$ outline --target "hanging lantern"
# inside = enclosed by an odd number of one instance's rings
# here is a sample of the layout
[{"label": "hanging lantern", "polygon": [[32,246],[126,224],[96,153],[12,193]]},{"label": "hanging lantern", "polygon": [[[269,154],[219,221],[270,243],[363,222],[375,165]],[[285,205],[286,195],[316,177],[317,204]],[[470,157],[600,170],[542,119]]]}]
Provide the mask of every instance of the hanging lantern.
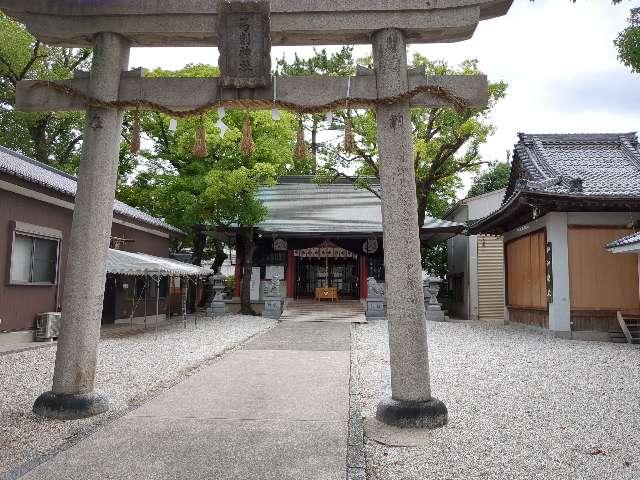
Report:
[{"label": "hanging lantern", "polygon": [[245,155],[250,156],[254,153],[255,149],[255,144],[252,137],[252,131],[250,119],[248,114],[246,114],[242,129],[242,137],[240,147],[241,152]]},{"label": "hanging lantern", "polygon": [[196,127],[195,140],[194,145],[192,151],[193,156],[200,158],[206,158],[208,155],[208,150],[206,140],[206,135],[204,121],[204,119],[201,115],[198,126]]}]

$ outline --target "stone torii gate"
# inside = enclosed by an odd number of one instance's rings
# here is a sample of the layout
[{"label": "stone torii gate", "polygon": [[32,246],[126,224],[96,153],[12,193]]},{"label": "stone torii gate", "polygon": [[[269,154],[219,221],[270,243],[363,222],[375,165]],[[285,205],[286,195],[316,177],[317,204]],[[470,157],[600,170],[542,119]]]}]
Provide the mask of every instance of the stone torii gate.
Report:
[{"label": "stone torii gate", "polygon": [[[79,0],[0,0],[0,9],[20,21],[40,40],[53,45],[94,48],[92,71],[62,82],[20,82],[17,93],[17,108],[24,111],[87,110],[87,115],[63,297],[63,324],[58,346],[52,391],[44,393],[34,403],[34,411],[42,416],[73,420],[107,411],[108,397],[93,390],[105,275],[105,262],[111,226],[123,109],[136,107],[196,112],[203,107],[271,108],[275,96],[278,106],[304,112],[363,107],[376,108],[382,193],[392,396],[380,402],[376,418],[390,425],[434,428],[447,423],[447,407],[431,395],[422,284],[411,130],[410,107],[433,107],[454,104],[458,107],[483,107],[487,101],[487,82],[484,76],[425,77],[421,72],[408,72],[406,43],[452,42],[470,38],[480,20],[506,14],[513,0],[355,0],[347,3],[324,0],[221,1],[211,0],[113,0],[106,2]],[[274,87],[270,70],[270,45],[368,44],[372,44],[375,71],[349,78],[329,77],[280,77]],[[143,78],[139,72],[127,72],[131,46],[218,46],[221,51],[221,78]]]}]

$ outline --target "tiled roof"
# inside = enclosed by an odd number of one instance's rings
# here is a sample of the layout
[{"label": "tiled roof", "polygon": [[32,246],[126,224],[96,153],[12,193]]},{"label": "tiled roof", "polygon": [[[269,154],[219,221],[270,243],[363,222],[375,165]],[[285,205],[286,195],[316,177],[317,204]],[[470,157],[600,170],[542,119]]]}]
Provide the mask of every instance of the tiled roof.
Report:
[{"label": "tiled roof", "polygon": [[607,134],[521,134],[515,147],[509,183],[500,209],[479,220],[468,222],[468,232],[473,234],[482,233],[501,233],[506,228],[514,228],[526,218],[532,219],[533,205],[531,201],[535,198],[538,203],[551,202],[552,208],[583,208],[590,211],[606,211],[610,209],[627,210],[640,202],[640,152],[637,135],[633,133]]},{"label": "tiled roof", "polygon": [[[76,193],[77,179],[73,176],[27,157],[4,147],[0,146],[0,172],[40,185],[57,192],[74,197]],[[114,213],[153,226],[173,232],[182,234],[182,231],[163,221],[124,203],[117,200],[114,203]]]},{"label": "tiled roof", "polygon": [[514,170],[505,200],[517,189],[569,194],[576,196],[640,196],[640,153],[636,133],[624,134],[548,134],[542,135],[520,134],[520,141],[516,144],[514,154]]},{"label": "tiled roof", "polygon": [[636,233],[626,236],[615,241],[606,246],[608,249],[633,246],[631,245],[638,244],[640,247],[640,232],[636,232]]},{"label": "tiled roof", "polygon": [[[379,198],[367,190],[357,188],[350,184],[317,184],[312,182],[310,177],[295,177],[295,183],[290,183],[291,179],[284,177],[278,185],[261,189],[259,197],[269,212],[268,218],[257,227],[264,232],[308,234],[332,233],[341,234],[355,234],[382,233],[381,203]],[[462,227],[459,223],[427,217],[423,229],[454,228]]]}]

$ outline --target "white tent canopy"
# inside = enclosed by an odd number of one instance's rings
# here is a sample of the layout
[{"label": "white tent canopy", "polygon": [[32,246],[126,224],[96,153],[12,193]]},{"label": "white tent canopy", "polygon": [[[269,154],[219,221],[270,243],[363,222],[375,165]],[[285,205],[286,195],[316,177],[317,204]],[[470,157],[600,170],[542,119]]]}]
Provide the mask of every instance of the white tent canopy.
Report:
[{"label": "white tent canopy", "polygon": [[205,276],[213,273],[211,270],[194,265],[167,258],[158,257],[146,254],[109,249],[107,260],[107,273],[115,274],[130,275],[177,276]]}]

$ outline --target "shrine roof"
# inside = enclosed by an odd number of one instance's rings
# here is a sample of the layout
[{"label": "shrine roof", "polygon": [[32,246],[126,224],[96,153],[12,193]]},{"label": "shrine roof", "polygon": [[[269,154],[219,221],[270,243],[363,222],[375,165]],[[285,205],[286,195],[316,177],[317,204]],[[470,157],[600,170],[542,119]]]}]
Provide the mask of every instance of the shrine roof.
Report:
[{"label": "shrine roof", "polygon": [[623,237],[607,245],[607,249],[614,253],[640,253],[640,232],[636,232],[636,233]]},{"label": "shrine roof", "polygon": [[[4,147],[0,146],[0,172],[8,175],[68,196],[75,197],[77,184],[76,177],[30,158]],[[133,220],[177,234],[184,235],[182,231],[160,219],[152,216],[136,208],[130,206],[120,201],[115,200],[113,209],[114,213]]]},{"label": "shrine roof", "polygon": [[[312,181],[313,177],[283,177],[277,186],[261,188],[259,197],[269,212],[268,218],[257,226],[260,231],[273,234],[306,235],[334,235],[355,236],[382,235],[381,200],[369,190],[356,187],[349,182],[326,184],[317,184]],[[427,217],[420,236],[460,233],[464,226],[459,223]]]},{"label": "shrine roof", "polygon": [[[579,211],[628,210],[640,202],[640,149],[636,133],[588,134],[521,134],[515,146],[510,179],[501,208],[483,219],[471,224],[471,233],[495,232],[497,228],[504,228],[508,222],[511,229],[519,222],[531,221],[527,217],[536,206],[544,210]],[[514,218],[517,210],[518,221]]]}]

